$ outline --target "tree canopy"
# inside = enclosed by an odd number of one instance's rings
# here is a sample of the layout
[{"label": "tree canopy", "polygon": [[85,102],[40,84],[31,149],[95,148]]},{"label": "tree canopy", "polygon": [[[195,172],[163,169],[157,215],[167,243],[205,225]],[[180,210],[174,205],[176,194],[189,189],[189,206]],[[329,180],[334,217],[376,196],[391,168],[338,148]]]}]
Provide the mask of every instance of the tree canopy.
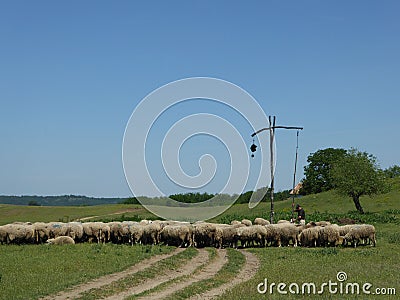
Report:
[{"label": "tree canopy", "polygon": [[323,149],[309,155],[307,159],[308,165],[304,169],[305,178],[303,180],[303,186],[301,192],[303,194],[309,194],[318,193],[330,190],[334,188],[334,186],[331,174],[331,170],[333,165],[344,157],[347,151],[343,149],[327,148],[328,149]]},{"label": "tree canopy", "polygon": [[334,163],[331,172],[332,183],[338,192],[344,195],[350,196],[352,198],[357,210],[361,213],[365,213],[360,202],[360,196],[365,195],[373,195],[382,192],[385,188],[384,174],[379,168],[376,158],[372,155],[365,152],[361,152],[356,149],[351,149],[340,159]]},{"label": "tree canopy", "polygon": [[187,193],[183,194],[183,193],[171,195],[168,197],[179,202],[186,203],[197,203],[206,201],[214,197],[214,195],[212,194],[204,193],[200,193],[196,192],[198,193]]},{"label": "tree canopy", "polygon": [[400,177],[400,166],[396,165],[394,165],[384,170],[384,173],[387,178],[391,178]]}]

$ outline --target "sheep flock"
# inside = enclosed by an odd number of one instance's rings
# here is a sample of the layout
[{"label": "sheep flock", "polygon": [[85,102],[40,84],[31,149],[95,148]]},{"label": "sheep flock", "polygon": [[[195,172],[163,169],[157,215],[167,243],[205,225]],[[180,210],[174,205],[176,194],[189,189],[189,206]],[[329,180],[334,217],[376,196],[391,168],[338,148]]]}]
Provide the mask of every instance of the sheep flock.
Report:
[{"label": "sheep flock", "polygon": [[312,222],[305,225],[297,225],[281,219],[277,224],[270,224],[266,219],[256,218],[253,222],[249,220],[233,221],[229,224],[220,224],[204,222],[198,222],[194,223],[174,221],[155,221],[143,220],[139,222],[128,221],[118,222],[71,222],[67,223],[59,222],[42,223],[16,222],[0,226],[0,244],[39,244],[44,243],[61,245],[87,242],[92,243],[139,244],[155,245],[160,244],[181,247],[215,247],[219,248],[230,247],[234,248],[263,247],[299,246],[308,247],[334,247],[338,245],[357,247],[359,245],[376,245],[376,233],[374,225],[362,224],[347,225],[341,226],[326,221]]}]

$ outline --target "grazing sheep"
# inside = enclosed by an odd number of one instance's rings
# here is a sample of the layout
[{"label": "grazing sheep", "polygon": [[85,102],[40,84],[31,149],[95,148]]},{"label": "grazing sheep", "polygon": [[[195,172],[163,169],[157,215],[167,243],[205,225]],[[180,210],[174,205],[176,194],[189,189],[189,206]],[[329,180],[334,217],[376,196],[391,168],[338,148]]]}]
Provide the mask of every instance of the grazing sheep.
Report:
[{"label": "grazing sheep", "polygon": [[129,243],[132,245],[139,243],[141,243],[142,238],[143,234],[143,226],[140,225],[136,223],[137,224],[130,224],[128,225],[129,235]]},{"label": "grazing sheep", "polygon": [[318,221],[316,222],[312,221],[308,223],[305,226],[305,228],[316,227],[314,226],[324,227],[329,225],[333,225],[328,221]]},{"label": "grazing sheep", "polygon": [[301,245],[301,246],[310,247],[316,247],[318,246],[319,238],[319,231],[321,227],[318,226],[307,228],[301,231],[299,235],[299,238],[298,238]]},{"label": "grazing sheep", "polygon": [[182,247],[187,247],[192,246],[193,242],[192,241],[192,227],[187,225],[167,225],[161,230],[159,240],[165,244],[170,245]]},{"label": "grazing sheep", "polygon": [[281,227],[276,224],[270,224],[268,225],[264,225],[264,226],[266,229],[266,233],[265,240],[266,246],[271,245],[269,246],[274,246],[281,247],[281,235],[280,237]]},{"label": "grazing sheep", "polygon": [[254,223],[254,225],[269,225],[270,223],[269,221],[262,218],[255,218]]},{"label": "grazing sheep", "polygon": [[195,247],[204,247],[213,246],[215,243],[215,234],[217,225],[212,223],[202,222],[203,223],[198,223],[193,225],[193,242]]},{"label": "grazing sheep", "polygon": [[308,228],[309,228],[317,226],[315,222],[313,221],[309,222],[305,225],[306,230]]},{"label": "grazing sheep", "polygon": [[342,226],[339,226],[339,232],[340,236],[344,236],[343,237],[349,232],[352,227],[356,226],[358,225],[346,225]]},{"label": "grazing sheep", "polygon": [[33,224],[33,225],[35,233],[34,232],[35,242],[37,243],[41,243],[45,242],[49,237],[50,239],[50,224],[41,222],[37,222]]},{"label": "grazing sheep", "polygon": [[66,224],[67,231],[67,235],[74,239],[76,242],[80,242],[83,238],[83,233],[84,235],[82,223],[80,222],[71,222]]},{"label": "grazing sheep", "polygon": [[363,231],[362,237],[369,244],[371,244],[372,241],[374,248],[376,245],[376,230],[374,226],[372,225],[366,224],[362,224],[362,233]]},{"label": "grazing sheep", "polygon": [[59,236],[63,236],[67,235],[68,231],[67,225],[65,223],[61,222],[51,222],[47,224],[47,225],[49,229],[49,237],[51,238],[55,238]]},{"label": "grazing sheep", "polygon": [[161,222],[159,221],[153,221],[147,225],[143,226],[143,230],[142,234],[141,241],[144,244],[150,244],[155,245],[159,243],[159,239],[158,241],[160,231],[162,230]]},{"label": "grazing sheep", "polygon": [[147,225],[153,222],[150,220],[149,220],[144,219],[139,222],[141,225]]},{"label": "grazing sheep", "polygon": [[116,221],[112,222],[109,222],[108,224],[110,228],[110,241],[113,243],[118,244],[123,243],[128,241],[129,237],[128,226],[122,224],[124,223],[121,222]]},{"label": "grazing sheep", "polygon": [[87,223],[83,223],[82,225],[85,239],[89,242],[93,242],[95,241],[98,243],[105,243],[109,241],[111,228],[106,223],[100,222],[89,222]]},{"label": "grazing sheep", "polygon": [[247,226],[252,226],[252,222],[251,221],[247,219],[244,219],[240,222],[243,224]]},{"label": "grazing sheep", "polygon": [[74,239],[68,236],[58,236],[60,237],[48,239],[47,242],[48,244],[61,245],[71,244],[75,244],[75,243]]},{"label": "grazing sheep", "polygon": [[345,246],[350,242],[355,248],[359,242],[365,240],[363,239],[368,239],[371,243],[372,241],[374,248],[376,245],[376,231],[374,225],[363,224],[361,225],[354,225],[346,235],[344,236],[343,241],[343,245]]},{"label": "grazing sheep", "polygon": [[328,246],[334,246],[334,247],[339,244],[339,236],[340,238],[339,230],[339,226],[335,224],[331,225],[328,225],[324,227],[320,227],[319,234],[319,241],[320,245],[325,247]]},{"label": "grazing sheep", "polygon": [[280,220],[276,223],[279,224],[291,224],[291,222],[287,220]]},{"label": "grazing sheep", "polygon": [[329,221],[317,221],[319,222],[315,222],[316,226],[320,226],[323,227],[327,226],[332,225]]},{"label": "grazing sheep", "polygon": [[0,226],[0,244],[7,243],[7,237],[8,235],[7,230],[5,226]]},{"label": "grazing sheep", "polygon": [[30,244],[34,242],[34,237],[35,233],[33,225],[26,225],[20,224],[16,223],[18,224],[8,224],[3,226],[3,239],[5,236],[6,243],[9,244]]},{"label": "grazing sheep", "polygon": [[216,227],[215,236],[214,235],[215,242],[215,246],[218,248],[222,248],[225,246],[232,247],[236,249],[237,248],[238,236],[238,226],[242,225],[243,224],[239,224],[235,225],[221,226],[220,225]]},{"label": "grazing sheep", "polygon": [[282,219],[276,224],[270,224],[267,220],[260,218],[255,218],[253,226],[250,220],[232,221],[231,225],[202,222],[197,222],[192,225],[188,222],[172,221],[144,221],[139,223],[130,221],[105,223],[99,222],[90,222],[86,223],[74,222],[65,223],[59,222],[51,222],[47,223],[37,222],[33,224],[28,222],[15,222],[11,224],[0,226],[0,243],[25,244],[47,242],[52,243],[53,239],[69,237],[75,242],[91,242],[104,243],[110,240],[114,243],[121,243],[133,245],[137,243],[150,244],[157,244],[162,242],[168,245],[175,245],[181,247],[193,246],[198,247],[214,246],[219,248],[228,247],[237,248],[239,240],[243,247],[262,246],[279,246],[299,245],[307,247],[346,245],[350,244],[355,247],[361,243],[376,246],[376,231],[374,226],[369,224],[339,226],[326,221],[310,222],[306,225],[296,225]]},{"label": "grazing sheep", "polygon": [[263,247],[265,246],[265,240],[267,236],[267,231],[265,227],[266,226],[258,225],[253,225],[255,226],[250,226],[242,227],[238,228],[237,232],[238,234],[238,238],[240,241],[242,246],[244,247],[248,247],[253,246],[256,244]]},{"label": "grazing sheep", "polygon": [[293,246],[297,248],[298,240],[298,236],[302,228],[303,227],[298,227],[293,224],[289,222],[288,223],[284,222],[286,223],[279,223],[274,226],[279,229],[278,230],[280,237],[280,244],[284,246],[289,246],[291,241],[293,245]]}]

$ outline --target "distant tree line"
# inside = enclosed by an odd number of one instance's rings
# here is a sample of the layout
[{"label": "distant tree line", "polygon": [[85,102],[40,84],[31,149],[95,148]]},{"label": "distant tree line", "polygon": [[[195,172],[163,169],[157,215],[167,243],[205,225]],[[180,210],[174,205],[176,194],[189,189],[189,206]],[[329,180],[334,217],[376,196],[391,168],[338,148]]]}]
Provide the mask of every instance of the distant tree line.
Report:
[{"label": "distant tree line", "polygon": [[49,196],[26,195],[20,196],[10,196],[0,195],[0,204],[24,205],[35,206],[88,206],[92,205],[113,204],[119,203],[126,199],[120,198],[100,198],[90,197],[79,195],[71,195]]},{"label": "distant tree line", "polygon": [[214,197],[214,195],[213,194],[205,193],[187,193],[183,194],[182,193],[178,194],[173,194],[168,197],[179,202],[186,203],[195,203],[204,202]]},{"label": "distant tree line", "polygon": [[[197,203],[201,203],[206,201],[212,199],[210,205],[216,205],[224,203],[228,203],[232,202],[236,198],[235,204],[239,204],[248,203],[254,191],[248,191],[239,195],[235,194],[234,195],[222,194],[198,193],[182,193],[170,195],[169,198],[183,204]],[[290,190],[283,190],[285,191],[274,192],[274,201],[281,201],[290,198]],[[270,189],[263,188],[256,191],[256,193],[263,193],[264,195],[261,201],[269,201],[270,193]],[[132,197],[120,202],[126,204],[141,204],[136,197]],[[142,197],[151,204],[157,204],[157,201],[161,198],[152,198]],[[167,206],[169,202],[171,206],[173,206],[172,201],[166,200]],[[177,205],[180,206],[186,206],[184,205]]]}]

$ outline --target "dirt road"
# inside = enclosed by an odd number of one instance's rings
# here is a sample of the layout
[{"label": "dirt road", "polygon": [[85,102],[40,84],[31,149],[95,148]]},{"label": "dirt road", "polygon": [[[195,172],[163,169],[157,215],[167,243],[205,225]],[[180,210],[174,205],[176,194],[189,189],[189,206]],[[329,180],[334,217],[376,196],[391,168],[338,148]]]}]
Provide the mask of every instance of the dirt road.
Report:
[{"label": "dirt road", "polygon": [[[134,295],[146,294],[138,298],[143,300],[160,299],[164,299],[185,288],[197,282],[214,277],[223,267],[229,261],[226,249],[217,249],[215,257],[210,258],[209,252],[205,249],[197,249],[197,255],[181,264],[178,268],[164,272],[160,272],[155,278],[149,278],[131,286],[125,290],[116,293],[102,299],[113,300],[119,300]],[[92,281],[78,285],[60,293],[42,298],[42,300],[46,300],[79,299],[83,293],[87,293],[94,289],[101,289],[141,271],[151,268],[157,263],[168,258],[173,257],[186,250],[183,248],[178,248],[169,254],[157,255],[136,264],[123,271],[100,277]],[[241,283],[250,279],[254,276],[259,267],[259,259],[253,254],[244,250],[238,250],[245,256],[246,262],[238,274],[230,281],[217,287],[197,295],[190,296],[190,299],[212,299],[221,295],[226,291]]]}]

